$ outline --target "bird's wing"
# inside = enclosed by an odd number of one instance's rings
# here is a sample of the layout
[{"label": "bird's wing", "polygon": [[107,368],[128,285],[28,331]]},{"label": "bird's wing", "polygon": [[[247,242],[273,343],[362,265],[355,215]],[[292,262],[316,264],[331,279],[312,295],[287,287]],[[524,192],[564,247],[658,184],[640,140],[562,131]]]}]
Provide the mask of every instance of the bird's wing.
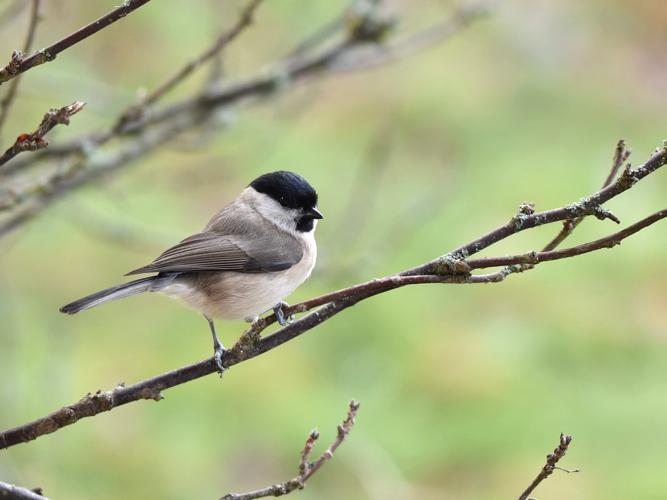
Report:
[{"label": "bird's wing", "polygon": [[246,234],[223,234],[213,231],[205,231],[189,237],[167,250],[151,263],[127,273],[127,275],[156,272],[236,271],[241,272],[272,272],[288,269],[300,261],[303,255],[303,250],[299,242],[290,234],[271,230],[258,237],[251,237]]}]

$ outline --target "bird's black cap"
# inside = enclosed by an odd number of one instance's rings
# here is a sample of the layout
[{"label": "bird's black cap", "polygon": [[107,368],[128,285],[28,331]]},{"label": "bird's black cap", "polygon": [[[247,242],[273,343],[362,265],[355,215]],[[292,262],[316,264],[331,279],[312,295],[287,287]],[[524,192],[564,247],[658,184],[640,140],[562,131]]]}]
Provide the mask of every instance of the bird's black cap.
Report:
[{"label": "bird's black cap", "polygon": [[271,197],[285,207],[290,208],[300,208],[306,210],[316,207],[318,197],[314,188],[302,177],[292,172],[286,171],[277,171],[262,175],[254,180],[250,185],[254,189]]}]

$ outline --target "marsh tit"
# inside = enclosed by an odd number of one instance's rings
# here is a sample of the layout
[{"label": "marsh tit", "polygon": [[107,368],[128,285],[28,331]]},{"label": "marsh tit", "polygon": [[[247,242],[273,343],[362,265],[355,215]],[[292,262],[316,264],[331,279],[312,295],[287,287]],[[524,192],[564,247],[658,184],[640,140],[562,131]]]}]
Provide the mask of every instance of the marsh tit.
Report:
[{"label": "marsh tit", "polygon": [[278,171],[260,176],[244,189],[236,199],[217,213],[200,232],[188,237],[164,252],[151,263],[126,274],[157,273],[103,290],[63,306],[60,312],[74,314],[106,302],[145,292],[159,292],[178,299],[202,313],[208,321],[213,339],[215,360],[220,372],[224,371],[222,360],[224,349],[215,331],[214,319],[242,319],[253,322],[263,313],[273,309],[280,324],[284,326],[286,322],[283,312],[284,299],[309,277],[315,264],[317,251],[314,233],[318,220],[323,218],[317,207],[317,193],[305,179],[292,172]]}]

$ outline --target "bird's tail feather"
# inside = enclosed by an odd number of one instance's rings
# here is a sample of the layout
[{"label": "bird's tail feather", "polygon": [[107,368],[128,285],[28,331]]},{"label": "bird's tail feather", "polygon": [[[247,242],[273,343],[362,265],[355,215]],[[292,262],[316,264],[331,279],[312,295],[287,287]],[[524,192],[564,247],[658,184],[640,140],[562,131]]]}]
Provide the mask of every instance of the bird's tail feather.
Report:
[{"label": "bird's tail feather", "polygon": [[60,308],[60,312],[68,314],[74,314],[106,302],[130,296],[148,291],[154,291],[160,288],[168,282],[172,281],[175,276],[160,276],[158,275],[139,279],[102,290],[82,298],[66,305]]}]

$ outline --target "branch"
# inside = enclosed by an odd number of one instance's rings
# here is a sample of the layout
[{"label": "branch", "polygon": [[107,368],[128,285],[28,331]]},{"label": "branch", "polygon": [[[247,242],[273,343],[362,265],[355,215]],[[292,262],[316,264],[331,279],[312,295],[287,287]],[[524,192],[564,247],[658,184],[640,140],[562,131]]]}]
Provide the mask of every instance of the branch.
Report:
[{"label": "branch", "polygon": [[[14,212],[11,218],[0,222],[0,236],[8,233],[23,224],[28,222],[39,213],[42,208],[41,203],[52,202],[68,192],[72,180],[80,170],[82,163],[74,163],[59,169],[54,175],[30,187],[17,192],[10,189],[0,190],[0,211],[10,209],[18,205],[20,209]],[[188,116],[172,123],[168,126],[152,130],[129,147],[108,156],[100,156],[90,161],[91,169],[87,171],[84,180],[91,180],[112,172],[123,166],[130,165],[144,155],[146,151],[157,147],[172,139],[186,128],[193,126]],[[40,198],[37,202],[24,203],[24,197],[29,197],[34,193],[38,193]]]},{"label": "branch", "polygon": [[[488,14],[491,8],[491,2],[485,1],[469,1],[458,6],[449,17],[434,24],[428,28],[396,40],[391,40],[386,43],[376,44],[354,57],[348,57],[341,60],[336,69],[340,71],[355,71],[361,68],[368,69],[410,57],[439,44],[448,39],[475,21]],[[393,26],[394,20],[390,18],[386,19],[384,27],[375,17],[361,24],[361,26],[373,26],[378,32],[380,37],[384,37],[386,31]]]},{"label": "branch", "polygon": [[298,489],[303,489],[307,480],[311,477],[328,461],[332,458],[336,450],[343,442],[351,430],[355,423],[355,418],[360,405],[356,401],[352,400],[349,404],[348,413],[346,418],[341,425],[337,426],[337,436],[333,442],[325,452],[314,462],[310,462],[310,456],[314,445],[320,435],[317,430],[313,430],[309,435],[303,448],[297,476],[283,483],[272,485],[262,489],[244,493],[229,493],[223,496],[220,500],[252,500],[272,496],[276,497],[288,494]]},{"label": "branch", "polygon": [[[142,136],[140,140],[134,142],[124,149],[107,156],[100,155],[87,161],[84,159],[61,167],[52,175],[18,191],[14,191],[6,188],[5,193],[0,191],[0,211],[19,207],[10,218],[0,223],[0,236],[8,233],[20,225],[29,221],[43,209],[44,205],[53,202],[71,190],[76,183],[87,182],[112,172],[123,166],[130,165],[149,151],[158,147],[171,139],[184,130],[192,126],[192,117],[186,116],[161,128],[152,129]],[[84,172],[81,171],[86,165],[91,167]]]},{"label": "branch", "polygon": [[[543,247],[542,254],[545,258],[566,239],[571,235],[578,225],[582,222],[585,217],[579,217],[563,221],[563,226],[555,238]],[[611,170],[601,188],[608,187],[614,180],[624,163],[630,155],[630,151],[625,149],[625,141],[621,138],[617,143]],[[539,258],[533,251],[529,255],[524,253],[525,260],[517,266],[514,264],[509,265],[489,277],[501,282],[509,273],[522,272],[532,269],[535,265],[530,261],[534,258]],[[529,215],[534,213],[534,204],[530,203],[520,205],[519,214]],[[614,245],[606,245],[602,244],[601,248],[605,246],[610,247]],[[650,219],[658,215],[659,213],[647,218]],[[630,170],[629,163],[625,169]],[[604,243],[604,239],[598,243]]]},{"label": "branch", "polygon": [[498,257],[490,257],[471,260],[466,261],[470,269],[477,269],[502,266],[506,266],[528,264],[535,265],[543,262],[561,259],[580,255],[605,248],[611,248],[620,244],[622,240],[632,235],[667,216],[667,209],[663,209],[620,231],[599,239],[573,247],[561,250],[533,252],[517,255]]},{"label": "branch", "polygon": [[[408,285],[433,283],[448,284],[476,284],[501,282],[508,276],[522,271],[525,264],[537,265],[544,262],[573,257],[616,245],[621,241],[667,216],[667,209],[658,212],[622,230],[600,239],[559,251],[532,252],[506,257],[487,257],[470,260],[469,256],[522,230],[586,215],[601,216],[603,209],[597,205],[618,195],[667,163],[667,148],[663,147],[655,152],[648,161],[636,169],[627,168],[614,183],[593,195],[561,208],[532,214],[526,207],[507,224],[501,226],[483,236],[436,259],[398,274],[370,281],[320,296],[286,308],[285,313],[289,315],[316,310],[267,336],[259,336],[266,328],[276,322],[275,315],[260,319],[242,334],[235,346],[224,353],[222,361],[225,367],[230,367],[261,355],[305,333],[344,310],[370,297]],[[79,401],[39,419],[0,433],[0,449],[30,441],[78,421],[135,401],[149,399],[160,401],[164,390],[216,372],[215,360],[211,358],[128,386],[121,385],[111,390],[87,395]],[[508,266],[491,274],[471,274],[475,270],[503,266]]]},{"label": "branch", "polygon": [[[621,138],[617,144],[614,154],[611,171],[602,186],[603,189],[608,186],[613,182],[624,163],[628,160],[631,152],[626,149],[625,141]],[[575,219],[569,219],[563,222],[563,227],[556,237],[544,247],[545,251],[553,250],[565,240],[583,220],[583,218],[577,218]]]},{"label": "branch", "polygon": [[611,219],[618,223],[618,219],[606,209],[602,208],[603,204],[634,186],[639,181],[663,166],[667,163],[667,140],[643,165],[633,170],[628,166],[616,181],[595,193],[576,202],[563,207],[542,212],[534,212],[532,207],[523,205],[518,213],[506,224],[451,252],[445,256],[410,270],[409,274],[428,274],[439,268],[444,261],[465,259],[510,236],[519,232],[549,223],[593,215],[600,220]]},{"label": "branch", "polygon": [[32,490],[6,483],[0,481],[0,500],[47,500],[49,499],[43,496],[40,487]]},{"label": "branch", "polygon": [[47,47],[36,52],[25,58],[22,55],[17,58],[12,57],[11,61],[0,71],[0,85],[10,80],[34,67],[54,60],[58,54],[112,24],[150,1],[151,0],[125,0],[121,5],[102,17],[81,28],[73,33]]},{"label": "branch", "polygon": [[291,59],[301,56],[318,47],[325,42],[333,37],[344,25],[347,18],[348,18],[349,8],[343,11],[336,17],[320,27],[313,33],[309,35],[301,41],[292,49],[287,53],[287,58]]},{"label": "branch", "polygon": [[[22,55],[31,51],[37,24],[39,20],[39,14],[40,0],[32,0],[31,4],[30,19],[25,41],[23,47],[22,52],[15,51],[12,55],[12,63],[17,64],[23,56]],[[12,81],[4,97],[0,103],[0,130],[1,130],[8,115],[16,95],[21,78],[19,76]]]},{"label": "branch", "polygon": [[15,142],[0,158],[0,167],[4,164],[20,153],[27,151],[34,151],[46,148],[48,144],[43,137],[58,124],[68,125],[70,117],[79,112],[86,104],[80,101],[76,101],[71,104],[58,109],[54,108],[50,109],[44,116],[37,130],[30,134],[22,134],[18,136]]},{"label": "branch", "polygon": [[[189,62],[164,83],[144,98],[138,107],[143,108],[153,104],[163,97],[164,95],[185,79],[201,65],[211,60],[233,41],[252,23],[254,13],[263,0],[251,0],[242,11],[236,24],[226,31],[221,34],[211,46],[193,60]],[[126,112],[120,120],[121,123],[136,118],[126,117],[129,113]]]},{"label": "branch", "polygon": [[[204,91],[194,96],[158,109],[145,110],[136,114],[136,106],[131,106],[120,113],[109,128],[85,135],[64,144],[53,146],[22,161],[16,161],[0,170],[6,176],[18,173],[42,160],[59,159],[59,165],[65,164],[76,165],[76,171],[65,180],[46,177],[45,181],[40,180],[39,184],[45,183],[50,186],[50,190],[33,189],[28,182],[28,194],[18,193],[19,202],[11,207],[18,212],[8,215],[0,226],[0,237],[34,217],[56,200],[108,172],[95,172],[95,151],[115,139],[123,138],[127,144],[117,147],[117,154],[122,155],[124,148],[136,148],[136,143],[146,142],[145,137],[153,133],[155,128],[170,128],[176,122],[189,121],[190,125],[182,130],[189,130],[201,128],[212,129],[220,125],[215,122],[218,111],[252,100],[271,97],[299,82],[336,73],[345,60],[347,69],[363,70],[365,66],[359,61],[350,66],[357,54],[380,42],[388,26],[380,24],[371,11],[367,20],[357,19],[355,25],[373,26],[373,30],[356,28],[343,32],[343,39],[322,50],[315,50],[284,59],[274,64],[272,69],[259,71],[254,77],[229,83],[221,89]],[[157,145],[142,148],[139,158],[154,152]],[[457,12],[452,17],[457,20],[461,15]],[[460,30],[466,25],[454,23]],[[55,190],[60,194],[56,197],[50,195]],[[242,18],[236,26],[244,26]],[[379,38],[373,41],[372,32]],[[409,36],[404,43],[412,43]],[[387,57],[385,61],[390,62],[393,58]]]},{"label": "branch", "polygon": [[545,464],[539,474],[520,496],[518,500],[536,500],[529,497],[529,496],[536,487],[544,480],[552,474],[555,469],[559,469],[569,473],[572,472],[579,472],[579,469],[570,470],[557,467],[557,463],[564,457],[573,438],[571,436],[561,433],[558,446],[551,454],[547,455]]}]

